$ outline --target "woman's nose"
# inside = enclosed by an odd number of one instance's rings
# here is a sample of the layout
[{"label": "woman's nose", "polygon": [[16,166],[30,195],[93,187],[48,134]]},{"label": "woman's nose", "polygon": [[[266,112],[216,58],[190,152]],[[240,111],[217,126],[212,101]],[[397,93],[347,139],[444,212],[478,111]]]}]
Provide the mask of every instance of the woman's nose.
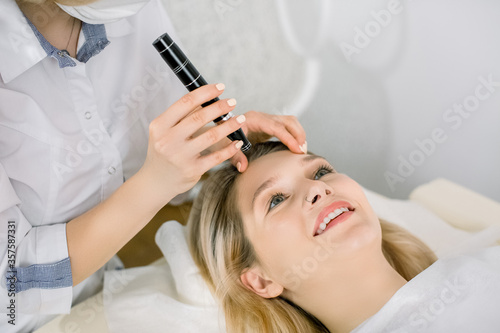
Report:
[{"label": "woman's nose", "polygon": [[315,184],[312,185],[307,193],[305,197],[305,201],[309,204],[313,205],[320,201],[328,196],[333,194],[333,189],[329,186],[323,182],[317,181],[313,181]]}]

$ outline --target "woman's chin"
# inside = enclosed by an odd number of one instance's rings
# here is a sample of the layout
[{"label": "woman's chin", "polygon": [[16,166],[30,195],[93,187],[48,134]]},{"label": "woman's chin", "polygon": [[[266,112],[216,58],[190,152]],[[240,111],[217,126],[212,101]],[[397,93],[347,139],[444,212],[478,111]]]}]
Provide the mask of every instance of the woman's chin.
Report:
[{"label": "woman's chin", "polygon": [[323,233],[315,237],[318,242],[324,247],[330,248],[338,254],[349,255],[347,254],[356,255],[359,251],[363,251],[368,248],[372,250],[374,246],[380,248],[381,244],[381,231],[380,224],[377,218],[376,223],[373,221],[368,221],[358,215],[354,214],[344,221],[335,225],[330,228],[326,228]]}]

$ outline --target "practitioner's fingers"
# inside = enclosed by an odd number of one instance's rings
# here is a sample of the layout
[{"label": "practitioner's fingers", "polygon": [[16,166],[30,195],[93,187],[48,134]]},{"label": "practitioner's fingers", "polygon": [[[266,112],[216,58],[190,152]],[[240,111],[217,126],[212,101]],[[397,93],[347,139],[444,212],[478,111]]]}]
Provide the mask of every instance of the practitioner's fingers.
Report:
[{"label": "practitioner's fingers", "polygon": [[[170,200],[172,196],[186,191],[192,187],[206,171],[237,154],[243,142],[219,143],[223,138],[240,128],[245,119],[244,116],[229,119],[219,126],[215,126],[202,134],[195,136],[202,132],[205,125],[218,117],[231,111],[236,104],[234,99],[217,101],[204,108],[200,108],[200,105],[220,95],[223,87],[217,88],[214,84],[200,88],[186,95],[173,105],[165,112],[151,122],[149,129],[149,139],[146,159],[140,171],[144,178],[155,181],[148,182],[152,192],[166,200]],[[204,151],[215,143],[218,143],[213,154],[203,155]]]},{"label": "practitioner's fingers", "polygon": [[225,161],[231,158],[236,154],[241,151],[241,147],[243,146],[243,142],[240,140],[236,141],[231,141],[228,145],[221,149],[215,151],[207,155],[202,156],[198,159],[198,163],[200,163],[200,167],[207,171]]},{"label": "practitioner's fingers", "polygon": [[189,144],[190,148],[194,151],[202,151],[214,145],[225,138],[230,134],[239,129],[246,120],[246,117],[243,115],[232,118],[215,127],[211,128],[202,134],[191,140]]},{"label": "practitioner's fingers", "polygon": [[[305,131],[302,126],[298,120],[296,116],[283,116],[282,120],[285,126],[285,128],[292,136],[295,142],[297,142],[299,145],[300,152],[307,153],[307,148],[306,135]],[[299,153],[297,150],[293,152]],[[288,143],[293,144],[292,141]],[[289,145],[285,143],[287,146]]]},{"label": "practitioner's fingers", "polygon": [[217,97],[223,93],[225,87],[224,84],[218,83],[220,84],[212,84],[203,86],[183,96],[168,108],[168,109],[155,119],[159,124],[167,130],[177,124],[190,113],[202,104],[211,100]]},{"label": "practitioner's fingers", "polygon": [[249,132],[262,132],[278,138],[282,142],[289,147],[290,150],[295,153],[306,153],[307,151],[306,135],[304,130],[295,116],[272,115],[255,111],[250,111],[245,114],[247,118],[246,126],[247,126]]},{"label": "practitioner's fingers", "polygon": [[236,102],[235,98],[220,100],[204,108],[199,109],[193,112],[181,121],[182,123],[182,131],[191,135],[198,131],[198,130],[214,120],[215,119],[224,115],[232,111],[235,108]]}]

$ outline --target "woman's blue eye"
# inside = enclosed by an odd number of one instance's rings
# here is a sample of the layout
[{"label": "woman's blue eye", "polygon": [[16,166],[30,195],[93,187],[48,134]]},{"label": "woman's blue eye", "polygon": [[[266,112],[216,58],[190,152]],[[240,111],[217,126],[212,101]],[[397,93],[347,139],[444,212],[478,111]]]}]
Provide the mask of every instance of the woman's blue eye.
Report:
[{"label": "woman's blue eye", "polygon": [[280,193],[276,193],[278,194],[273,195],[270,200],[269,203],[269,207],[268,211],[269,211],[274,208],[274,207],[278,205],[285,200],[285,198],[284,194]]},{"label": "woman's blue eye", "polygon": [[334,172],[334,169],[329,166],[321,166],[316,172],[314,178],[314,180],[317,180],[324,176],[333,172]]}]

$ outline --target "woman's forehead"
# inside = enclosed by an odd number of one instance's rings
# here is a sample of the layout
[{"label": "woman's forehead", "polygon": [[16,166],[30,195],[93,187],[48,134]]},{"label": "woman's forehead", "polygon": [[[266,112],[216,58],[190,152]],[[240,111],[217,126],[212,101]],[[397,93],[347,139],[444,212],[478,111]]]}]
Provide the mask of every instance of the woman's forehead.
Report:
[{"label": "woman's forehead", "polygon": [[304,155],[295,154],[289,151],[279,151],[268,154],[250,162],[246,171],[239,177],[245,180],[253,181],[258,178],[274,173],[281,168],[291,164],[295,160]]},{"label": "woman's forehead", "polygon": [[259,175],[271,174],[282,168],[295,166],[299,167],[306,166],[310,161],[320,159],[325,160],[322,156],[311,154],[297,154],[287,150],[270,153],[263,156],[249,163],[247,170],[241,175],[244,178],[254,178]]}]

